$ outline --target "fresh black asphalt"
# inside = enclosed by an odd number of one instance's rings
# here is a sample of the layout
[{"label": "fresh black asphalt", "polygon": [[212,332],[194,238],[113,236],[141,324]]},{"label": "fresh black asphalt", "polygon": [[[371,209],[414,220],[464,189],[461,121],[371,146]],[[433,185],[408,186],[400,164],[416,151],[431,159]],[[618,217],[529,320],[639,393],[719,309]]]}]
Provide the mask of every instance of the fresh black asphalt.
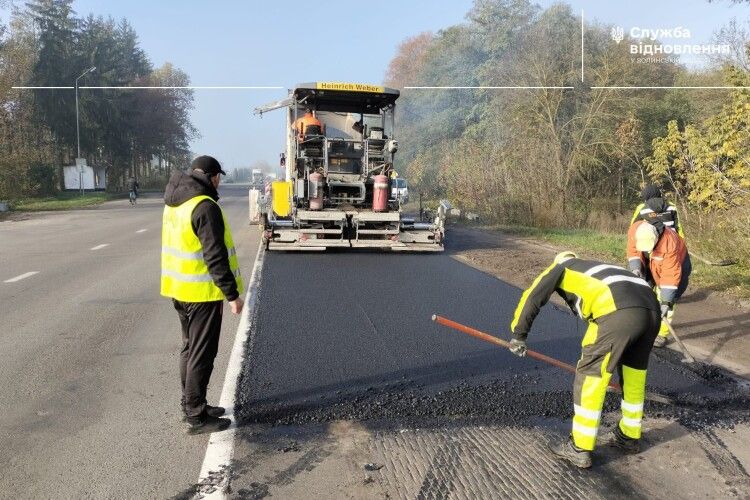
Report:
[{"label": "fresh black asphalt", "polygon": [[[513,312],[522,290],[452,259],[449,254],[432,255],[342,251],[322,253],[266,253],[259,293],[259,299],[237,396],[239,421],[247,423],[295,424],[345,419],[372,421],[428,418],[438,422],[461,418],[516,422],[535,417],[569,418],[572,413],[572,375],[533,360],[517,358],[507,351],[431,322],[434,313],[507,339]],[[747,396],[735,391],[735,384],[714,368],[698,365],[692,368],[680,363],[678,354],[667,350],[653,355],[649,373],[649,389],[678,398],[679,406],[649,404],[646,410],[658,415],[672,415],[687,422],[729,425],[739,418],[746,419]],[[585,325],[568,312],[549,303],[541,312],[529,337],[529,347],[569,363],[576,364]],[[610,394],[606,407],[615,409],[619,398]],[[724,401],[723,412],[716,412],[713,401]]]}]

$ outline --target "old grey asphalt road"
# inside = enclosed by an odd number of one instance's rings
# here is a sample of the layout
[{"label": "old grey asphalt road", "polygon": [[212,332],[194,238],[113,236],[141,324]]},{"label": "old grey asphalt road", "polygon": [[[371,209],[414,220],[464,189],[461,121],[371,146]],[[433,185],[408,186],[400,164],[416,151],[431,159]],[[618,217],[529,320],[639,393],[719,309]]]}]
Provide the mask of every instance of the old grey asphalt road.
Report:
[{"label": "old grey asphalt road", "polygon": [[[197,481],[208,438],[187,436],[179,419],[179,384],[177,362],[180,340],[177,316],[169,301],[159,296],[159,269],[161,198],[155,195],[140,200],[134,209],[125,200],[107,203],[96,209],[34,215],[27,220],[0,223],[0,381],[0,400],[4,402],[0,424],[0,447],[4,463],[0,477],[0,497],[15,498],[165,498],[178,493]],[[233,229],[243,272],[249,276],[257,249],[259,232],[247,225],[247,189],[223,185],[221,201]],[[209,396],[218,401],[227,359],[239,321],[226,310],[219,353]]]}]

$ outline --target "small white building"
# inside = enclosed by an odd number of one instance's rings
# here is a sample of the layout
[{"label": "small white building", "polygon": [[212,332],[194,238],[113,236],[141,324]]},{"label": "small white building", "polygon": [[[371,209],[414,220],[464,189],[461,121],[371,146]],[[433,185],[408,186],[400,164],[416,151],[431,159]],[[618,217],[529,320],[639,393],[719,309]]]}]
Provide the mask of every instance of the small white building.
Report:
[{"label": "small white building", "polygon": [[67,190],[106,190],[106,167],[87,166],[85,159],[77,159],[77,164],[63,167],[64,181],[64,188]]}]

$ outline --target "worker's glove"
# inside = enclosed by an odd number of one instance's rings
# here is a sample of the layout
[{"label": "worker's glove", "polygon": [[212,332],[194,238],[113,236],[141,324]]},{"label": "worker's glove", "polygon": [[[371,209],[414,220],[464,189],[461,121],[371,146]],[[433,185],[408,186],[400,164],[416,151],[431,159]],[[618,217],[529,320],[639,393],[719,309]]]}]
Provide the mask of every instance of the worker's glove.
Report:
[{"label": "worker's glove", "polygon": [[510,346],[509,348],[510,352],[520,357],[525,357],[527,353],[527,345],[525,341],[517,339],[512,339],[510,342]]},{"label": "worker's glove", "polygon": [[667,318],[672,309],[672,305],[669,303],[662,303],[661,306],[661,314],[662,318]]}]

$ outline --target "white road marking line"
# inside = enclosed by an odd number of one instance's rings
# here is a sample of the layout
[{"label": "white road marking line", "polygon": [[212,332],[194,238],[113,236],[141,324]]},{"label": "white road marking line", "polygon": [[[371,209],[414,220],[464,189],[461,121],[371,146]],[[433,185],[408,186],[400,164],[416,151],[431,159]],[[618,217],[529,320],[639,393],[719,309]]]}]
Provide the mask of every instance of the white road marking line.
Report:
[{"label": "white road marking line", "polygon": [[4,283],[11,283],[19,281],[39,273],[38,271],[30,271],[32,272],[27,272],[25,273],[10,279],[4,281]]},{"label": "white road marking line", "polygon": [[101,244],[91,248],[90,250],[94,251],[99,250],[105,247],[109,246],[109,244],[108,244],[104,243],[106,244]]},{"label": "white road marking line", "polygon": [[[204,482],[206,486],[201,486],[202,498],[223,499],[227,498],[230,477],[228,468],[233,457],[235,436],[237,423],[234,414],[235,394],[244,358],[245,346],[252,323],[252,319],[257,303],[257,292],[262,271],[264,251],[263,243],[261,239],[245,299],[244,307],[228,363],[219,404],[226,409],[228,418],[233,422],[226,431],[211,433],[198,481],[199,486]],[[212,473],[220,472],[221,479],[218,484],[213,480],[208,481]],[[210,488],[214,488],[214,492],[208,493]]]},{"label": "white road marking line", "polygon": [[147,229],[140,229],[135,232],[137,233],[142,233],[147,231]]}]

